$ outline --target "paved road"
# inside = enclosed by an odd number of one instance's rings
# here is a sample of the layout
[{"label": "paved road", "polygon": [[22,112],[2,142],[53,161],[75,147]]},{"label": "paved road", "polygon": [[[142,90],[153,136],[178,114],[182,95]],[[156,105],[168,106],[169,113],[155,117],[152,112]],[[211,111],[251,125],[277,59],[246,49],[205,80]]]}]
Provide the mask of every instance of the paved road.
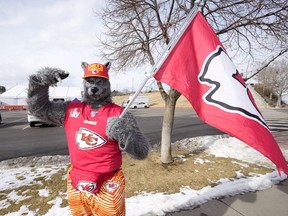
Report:
[{"label": "paved road", "polygon": [[[8,112],[2,112],[3,123],[0,126],[0,161],[13,158],[27,156],[60,155],[64,155],[68,154],[64,129],[61,127],[41,127],[30,128],[28,125],[26,111],[12,111]],[[185,108],[177,108],[175,114],[174,127],[172,137],[173,142],[180,139],[200,136],[222,134],[222,132],[206,124],[198,118],[193,109]],[[164,109],[160,108],[151,108],[147,109],[130,110],[136,117],[140,127],[147,137],[152,145],[160,142],[161,136],[161,131]],[[287,116],[288,112],[288,108],[284,109],[266,109],[261,111],[272,131],[272,132],[283,131],[288,131],[288,120]]]},{"label": "paved road", "polygon": [[[3,112],[3,123],[0,127],[0,161],[5,159],[22,156],[41,155],[67,154],[66,142],[63,128],[59,127],[42,127],[30,128],[28,125],[25,112]],[[288,215],[287,200],[288,187],[287,180],[278,185],[274,186],[268,190],[225,198],[218,200],[213,200],[192,210],[181,211],[167,214],[170,216],[240,216],[252,216],[259,215],[263,216],[278,215]],[[210,134],[219,134],[221,132],[203,123],[195,114],[192,109],[176,109],[173,137],[173,141],[185,138]],[[163,109],[146,109],[144,110],[132,110],[138,121],[140,126],[152,143],[160,142],[160,134],[162,122]],[[274,136],[278,134],[279,144],[288,148],[287,140],[288,122],[288,108],[284,109],[272,109],[262,110],[262,113],[271,129]]]},{"label": "paved road", "polygon": [[[68,154],[64,129],[61,127],[43,127],[43,126],[32,128],[28,126],[26,111],[11,111],[9,112],[2,112],[3,124],[0,125],[0,161],[17,157],[32,156],[55,155],[63,155]],[[193,109],[177,109],[175,114],[174,131],[173,129],[172,140],[173,142],[180,139],[199,136],[208,135],[222,134],[222,132],[206,124],[198,118]],[[160,108],[151,108],[147,109],[130,110],[136,117],[140,127],[147,137],[152,145],[160,142],[161,136],[161,130],[164,110]]]},{"label": "paved road", "polygon": [[40,156],[44,155],[67,154],[67,148],[65,144],[65,136],[63,128],[59,127],[40,127],[30,128],[27,121],[27,112],[23,111],[12,111],[10,112],[2,112],[2,116],[3,122],[0,126],[0,161],[17,157],[37,155]]},{"label": "paved road", "polygon": [[262,113],[265,118],[265,120],[267,123],[271,131],[274,132],[288,131],[288,108],[283,108],[281,109],[266,109],[262,110]]}]

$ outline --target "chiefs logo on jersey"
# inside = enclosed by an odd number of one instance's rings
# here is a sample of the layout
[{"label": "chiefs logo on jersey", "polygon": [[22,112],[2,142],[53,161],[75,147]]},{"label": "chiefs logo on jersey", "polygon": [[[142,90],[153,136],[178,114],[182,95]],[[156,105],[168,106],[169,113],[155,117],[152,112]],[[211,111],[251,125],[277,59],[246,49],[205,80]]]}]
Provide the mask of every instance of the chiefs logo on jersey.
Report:
[{"label": "chiefs logo on jersey", "polygon": [[80,149],[90,149],[97,148],[105,144],[106,142],[106,140],[98,134],[88,129],[84,128],[80,128],[80,130],[76,132],[76,142],[78,145]]}]

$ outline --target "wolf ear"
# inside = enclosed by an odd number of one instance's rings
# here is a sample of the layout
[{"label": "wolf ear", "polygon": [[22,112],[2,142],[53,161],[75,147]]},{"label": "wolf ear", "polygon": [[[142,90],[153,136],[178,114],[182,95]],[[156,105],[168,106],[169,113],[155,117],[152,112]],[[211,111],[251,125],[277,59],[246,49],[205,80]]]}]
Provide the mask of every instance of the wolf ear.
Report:
[{"label": "wolf ear", "polygon": [[84,70],[88,64],[87,62],[81,62],[81,66],[83,69]]},{"label": "wolf ear", "polygon": [[108,71],[109,71],[110,68],[112,63],[111,62],[107,62],[106,64],[105,62],[105,65]]}]

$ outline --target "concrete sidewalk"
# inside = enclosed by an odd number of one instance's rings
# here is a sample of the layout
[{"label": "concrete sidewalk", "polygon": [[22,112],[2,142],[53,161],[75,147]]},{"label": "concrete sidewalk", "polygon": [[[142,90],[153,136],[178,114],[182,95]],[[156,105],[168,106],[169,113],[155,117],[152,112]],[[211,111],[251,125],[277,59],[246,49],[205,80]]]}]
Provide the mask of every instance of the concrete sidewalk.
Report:
[{"label": "concrete sidewalk", "polygon": [[286,180],[277,185],[273,185],[273,187],[267,190],[254,192],[216,200],[212,200],[192,210],[172,213],[167,214],[167,216],[288,216],[288,180]]}]

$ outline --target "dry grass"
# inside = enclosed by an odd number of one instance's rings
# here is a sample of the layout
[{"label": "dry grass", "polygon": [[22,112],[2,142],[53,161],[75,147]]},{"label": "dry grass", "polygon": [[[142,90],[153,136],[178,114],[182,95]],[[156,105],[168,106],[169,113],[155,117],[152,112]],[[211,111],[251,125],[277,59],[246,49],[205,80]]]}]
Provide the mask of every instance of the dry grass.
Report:
[{"label": "dry grass", "polygon": [[179,192],[179,189],[184,186],[188,186],[193,189],[198,190],[206,186],[215,186],[220,179],[224,178],[233,179],[237,179],[236,171],[248,176],[252,173],[261,174],[272,172],[272,170],[270,169],[234,159],[217,157],[201,152],[194,154],[187,152],[174,152],[174,164],[166,165],[161,164],[159,152],[152,152],[146,161],[138,161],[125,157],[123,161],[123,167],[126,178],[126,194],[128,198],[142,191],[153,192],[174,193]]},{"label": "dry grass", "polygon": [[[47,180],[42,176],[37,177],[34,184],[22,186],[14,189],[4,190],[6,191],[0,191],[0,200],[5,200],[8,194],[16,193],[16,196],[19,196],[19,200],[15,201],[16,200],[8,200],[10,205],[4,209],[0,209],[0,215],[4,215],[10,212],[16,212],[24,205],[28,207],[30,211],[36,212],[40,215],[44,215],[54,205],[48,202],[53,200],[57,197],[62,197],[64,202],[63,203],[66,207],[68,204],[66,196],[66,181],[62,179],[67,170],[65,169],[60,169],[57,173],[53,174],[49,180]],[[39,191],[44,189],[48,190],[50,194],[46,197],[40,196]],[[17,179],[20,181],[26,179],[25,175],[18,174]]]},{"label": "dry grass", "polygon": [[[153,92],[140,94],[140,95],[144,95],[149,96],[149,101],[150,107],[164,107],[164,102],[160,95],[161,94],[157,91],[155,91]],[[177,101],[176,107],[192,107],[188,101],[185,97],[181,95],[179,99]],[[121,105],[123,101],[128,99],[129,95],[125,95],[123,96],[114,96],[113,98],[113,102],[121,106]]]},{"label": "dry grass", "polygon": [[[170,165],[164,165],[160,163],[160,152],[152,152],[147,160],[139,161],[135,160],[123,154],[123,168],[126,180],[126,197],[130,197],[142,192],[153,192],[174,193],[179,192],[180,187],[187,186],[193,189],[198,190],[206,186],[213,186],[217,185],[219,180],[225,178],[233,180],[237,179],[237,171],[248,177],[251,173],[262,174],[268,173],[274,171],[270,169],[234,159],[216,157],[202,152],[194,153],[183,151],[181,152],[174,152],[175,162]],[[5,200],[10,193],[15,193],[23,198],[17,201],[9,200],[10,205],[4,209],[0,209],[0,215],[4,215],[10,212],[18,212],[21,206],[26,205],[32,211],[36,212],[40,215],[44,215],[52,206],[51,201],[56,199],[56,197],[61,197],[63,201],[61,207],[67,206],[66,189],[66,182],[65,178],[67,170],[62,168],[48,180],[40,176],[36,178],[35,183],[10,190],[0,191],[0,200]],[[39,190],[43,189],[50,191],[48,198],[39,195]],[[26,178],[20,174],[16,177],[20,181]]]}]

